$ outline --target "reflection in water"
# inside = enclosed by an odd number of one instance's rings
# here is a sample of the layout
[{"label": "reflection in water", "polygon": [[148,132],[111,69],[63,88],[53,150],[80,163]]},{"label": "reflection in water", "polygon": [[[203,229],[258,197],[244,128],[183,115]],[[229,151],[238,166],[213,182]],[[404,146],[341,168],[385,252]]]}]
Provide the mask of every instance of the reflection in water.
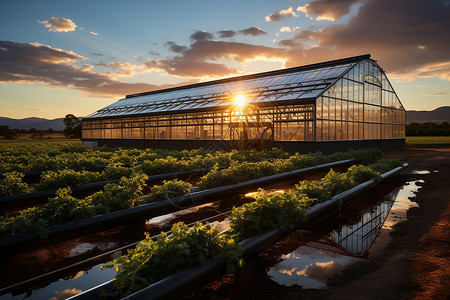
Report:
[{"label": "reflection in water", "polygon": [[280,284],[288,286],[295,285],[300,285],[306,288],[310,288],[317,289],[326,287],[326,283],[327,279],[336,274],[340,274],[346,266],[362,259],[337,253],[329,250],[317,249],[315,245],[308,245],[302,246],[288,254],[281,257],[282,261],[269,269],[268,274],[271,279]]},{"label": "reflection in water", "polygon": [[[284,189],[265,189],[263,190],[267,193],[284,193],[287,191]],[[255,192],[250,192],[245,194],[244,196],[247,197],[251,198],[255,198],[255,197],[258,193],[258,191],[253,191]]]},{"label": "reflection in water", "polygon": [[63,299],[94,287],[114,278],[116,273],[114,270],[108,268],[104,270],[100,270],[103,264],[99,264],[87,271],[80,271],[69,278],[62,278],[42,288],[34,290],[30,290],[28,294],[24,293],[19,295],[12,295],[11,293],[0,296],[0,300],[9,299],[40,299],[38,300],[47,299]]},{"label": "reflection in water", "polygon": [[362,260],[366,257],[376,256],[391,241],[389,234],[395,224],[406,219],[407,210],[412,207],[418,207],[417,203],[409,200],[419,188],[418,183],[424,181],[416,180],[405,184],[401,189],[397,189],[386,195],[383,202],[367,211],[362,212],[357,222],[353,224],[348,224],[331,233],[325,238],[309,242],[290,253],[281,257],[282,261],[269,269],[268,274],[275,282],[284,285],[299,285],[305,288],[314,289],[324,288],[328,279],[334,275],[339,275],[349,265]]},{"label": "reflection in water", "polygon": [[49,299],[51,300],[61,300],[66,299],[70,297],[78,294],[82,292],[83,291],[73,288],[71,289],[67,289],[60,291],[55,291],[56,296],[55,296]]},{"label": "reflection in water", "polygon": [[[389,232],[393,229],[393,225],[405,219],[407,210],[418,205],[407,198],[412,197],[419,187],[417,184],[424,181],[419,180],[408,182],[405,186],[388,194],[382,203],[361,214],[360,218],[356,224],[350,224],[334,232],[330,233],[328,237],[323,239],[309,242],[305,245],[300,247],[293,252],[282,256],[283,261],[271,268],[268,273],[273,280],[283,285],[300,285],[306,288],[324,288],[328,279],[335,274],[339,274],[349,265],[362,260],[362,256],[373,255],[383,249],[390,241]],[[100,264],[87,271],[79,271],[70,278],[65,278],[54,282],[43,288],[37,289],[18,295],[6,294],[0,296],[0,300],[7,299],[59,299],[63,297],[84,291],[114,278],[116,272],[111,269],[100,270]],[[149,219],[149,223],[167,222],[177,214],[182,214],[197,211],[202,207],[210,205],[208,204],[188,209],[157,218]],[[227,230],[230,221],[226,219],[220,222],[210,223],[220,231]],[[83,244],[73,249],[73,253],[82,252],[93,247],[94,244]],[[99,247],[104,245],[94,245]]]},{"label": "reflection in water", "polygon": [[109,242],[111,243],[98,243],[100,244],[94,243],[81,243],[72,248],[67,256],[68,257],[73,257],[81,254],[86,253],[97,248],[103,251],[106,250],[111,249],[117,246],[118,243],[114,242]]},{"label": "reflection in water", "polygon": [[149,225],[161,226],[168,225],[170,221],[180,216],[196,212],[205,207],[209,207],[214,205],[214,203],[209,203],[201,205],[185,209],[172,213],[152,218],[146,221],[146,224]]}]

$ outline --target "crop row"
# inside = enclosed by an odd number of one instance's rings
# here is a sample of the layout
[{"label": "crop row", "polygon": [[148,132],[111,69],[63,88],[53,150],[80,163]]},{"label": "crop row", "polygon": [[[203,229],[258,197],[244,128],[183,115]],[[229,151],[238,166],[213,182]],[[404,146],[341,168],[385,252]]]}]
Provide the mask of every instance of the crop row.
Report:
[{"label": "crop row", "polygon": [[450,136],[410,136],[406,137],[406,147],[415,148],[427,148],[425,147],[432,148],[446,148],[450,147]]},{"label": "crop row", "polygon": [[20,172],[70,169],[78,171],[85,170],[97,171],[102,167],[110,163],[133,163],[145,161],[151,161],[158,158],[175,157],[173,158],[181,159],[199,156],[204,156],[208,154],[215,156],[220,155],[230,156],[234,160],[260,160],[275,157],[286,157],[287,153],[277,149],[266,151],[246,150],[226,152],[201,149],[187,150],[139,149],[132,149],[110,148],[105,147],[97,148],[88,148],[79,143],[67,142],[60,142],[50,143],[16,143],[0,144],[0,163],[3,172],[19,171]]},{"label": "crop row", "polygon": [[61,224],[71,221],[75,221],[114,211],[126,209],[146,203],[163,200],[183,195],[188,194],[191,186],[189,183],[175,179],[171,181],[164,181],[162,185],[157,185],[153,186],[149,195],[142,197],[147,176],[142,173],[136,173],[129,177],[123,177],[118,184],[111,183],[106,185],[103,190],[81,199],[72,196],[69,188],[62,188],[57,191],[56,197],[50,198],[48,202],[41,208],[37,207],[33,207],[20,211],[18,215],[9,217],[3,216],[0,217],[0,236],[10,236],[19,233],[32,231],[37,232],[43,237],[45,237],[47,228],[52,225]]},{"label": "crop row", "polygon": [[[126,167],[119,163],[110,163],[102,172],[88,171],[78,171],[70,169],[55,171],[48,171],[42,174],[40,182],[33,187],[35,191],[54,190],[65,187],[77,187],[89,183],[119,179],[123,176],[129,176],[133,173],[140,172],[150,175],[191,170],[198,168],[208,168],[216,166],[214,170],[207,174],[199,184],[200,189],[204,189],[236,183],[256,178],[339,160],[354,158],[360,162],[365,163],[379,159],[383,155],[378,149],[360,150],[352,150],[345,152],[341,152],[326,156],[320,153],[308,154],[295,154],[286,158],[287,154],[277,149],[268,151],[257,151],[253,150],[207,153],[203,155],[187,156],[182,159],[174,157],[157,158],[153,160],[145,160],[130,167]],[[15,171],[3,174],[0,180],[0,196],[4,196],[30,192],[29,186],[22,182],[23,174]],[[223,170],[218,170],[218,166],[230,167]],[[268,158],[275,158],[271,162],[267,161]],[[185,154],[194,154],[191,150]],[[252,162],[259,161],[257,164]]]},{"label": "crop row", "polygon": [[[48,203],[42,208],[33,207],[20,211],[17,216],[0,217],[0,235],[13,235],[17,233],[31,231],[44,232],[48,226],[91,217],[96,215],[124,209],[150,202],[159,201],[189,193],[190,184],[177,180],[166,182],[161,186],[154,186],[146,197],[142,197],[142,192],[148,176],[141,172],[130,174],[128,178],[124,176],[118,184],[107,184],[103,190],[80,200],[72,196],[69,188],[58,189],[56,197],[49,199]],[[381,151],[368,149],[338,153],[328,156],[317,154],[302,155],[296,154],[285,160],[277,159],[271,162],[267,161],[250,163],[246,162],[241,163],[233,162],[229,168],[222,170],[214,169],[202,177],[198,185],[201,189],[205,189],[232,184],[279,173],[352,157],[356,157],[359,161],[366,162],[375,161],[381,158]],[[121,168],[128,171],[133,168]]]},{"label": "crop row", "polygon": [[[84,184],[102,181],[119,179],[123,176],[128,176],[135,172],[142,172],[148,175],[152,175],[173,172],[192,170],[198,168],[208,168],[217,164],[221,166],[226,166],[230,165],[232,161],[258,161],[273,158],[280,158],[287,157],[287,153],[277,149],[273,149],[269,151],[263,151],[249,150],[224,152],[220,151],[188,150],[178,151],[154,150],[123,150],[118,150],[123,155],[119,157],[115,151],[111,159],[103,158],[105,164],[110,161],[102,171],[79,170],[78,168],[72,169],[68,163],[62,170],[44,172],[41,176],[40,182],[34,186],[34,190],[40,191],[65,187],[77,187]],[[17,171],[11,171],[0,175],[0,197],[4,196],[30,192],[29,186],[22,182],[24,174]],[[123,165],[123,161],[135,161],[130,168]],[[130,153],[137,154],[131,160]],[[125,155],[123,160],[124,151],[128,151],[129,153]],[[66,157],[64,161],[72,161]]]},{"label": "crop row", "polygon": [[259,233],[276,228],[284,229],[292,227],[296,222],[302,219],[305,210],[363,182],[380,177],[380,172],[403,165],[398,161],[383,161],[368,168],[361,165],[354,165],[345,173],[337,173],[332,170],[321,180],[309,185],[305,182],[300,182],[292,190],[282,193],[268,193],[261,189],[255,196],[255,201],[233,209],[230,218],[230,229],[225,234],[221,234],[208,224],[197,223],[194,227],[189,228],[183,223],[174,224],[170,235],[163,234],[155,240],[148,238],[142,241],[125,255],[117,254],[113,256],[113,261],[104,267],[114,269],[117,273],[114,283],[115,289],[115,295],[109,296],[122,298],[155,282],[185,269],[204,264],[207,260],[216,257],[226,261],[230,272],[237,267],[242,265],[242,251],[239,247],[238,243]]}]

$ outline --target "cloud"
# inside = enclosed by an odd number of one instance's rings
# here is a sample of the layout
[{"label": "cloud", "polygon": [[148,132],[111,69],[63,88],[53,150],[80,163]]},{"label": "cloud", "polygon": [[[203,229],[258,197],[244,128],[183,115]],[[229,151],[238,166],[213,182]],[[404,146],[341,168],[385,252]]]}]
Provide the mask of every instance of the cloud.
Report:
[{"label": "cloud", "polygon": [[229,67],[222,63],[212,62],[222,59],[230,60],[239,63],[244,63],[248,61],[260,59],[275,60],[284,62],[286,55],[286,50],[263,46],[244,43],[220,41],[205,40],[193,42],[188,49],[184,51],[178,56],[172,58],[150,61],[145,64],[149,69],[163,71],[168,74],[181,77],[202,78],[202,79],[210,77],[214,78],[234,75],[239,73],[239,70]]},{"label": "cloud", "polygon": [[137,65],[126,62],[113,62],[111,63],[100,63],[96,64],[96,66],[100,66],[108,68],[115,70],[124,71],[131,71],[135,72],[133,73],[134,75],[136,72],[137,71],[144,68],[144,66],[142,65]]},{"label": "cloud", "polygon": [[48,32],[49,31],[62,32],[66,32],[75,31],[75,30],[77,26],[72,20],[64,18],[58,17],[53,17],[49,20],[41,21],[37,21],[42,24],[47,28],[49,28]]},{"label": "cloud", "polygon": [[190,59],[186,59],[183,57],[176,57],[171,59],[164,59],[147,62],[145,64],[148,69],[151,70],[163,71],[170,75],[182,77],[199,78],[204,78],[210,76],[217,77],[221,77],[229,75],[236,74],[237,70],[233,68],[228,67],[224,64],[207,62],[203,60],[199,59],[195,60]]},{"label": "cloud", "polygon": [[287,9],[278,11],[269,15],[265,17],[266,22],[275,22],[280,21],[283,19],[295,17],[299,17],[297,16],[299,15],[294,12],[292,7],[290,7]]},{"label": "cloud", "polygon": [[237,33],[236,31],[230,30],[220,30],[222,31],[218,31],[220,39],[221,38],[230,38],[234,37]]},{"label": "cloud", "polygon": [[209,40],[213,39],[213,35],[210,33],[203,30],[199,31],[196,30],[191,36],[190,38],[195,41],[199,42],[200,41]]},{"label": "cloud", "polygon": [[[430,0],[425,2],[421,0],[399,0],[395,1],[383,0],[365,0],[359,9],[357,14],[345,24],[333,25],[323,28],[318,31],[296,31],[291,43],[295,48],[297,56],[288,56],[287,65],[290,66],[334,59],[367,53],[371,53],[373,58],[379,60],[380,65],[394,78],[404,80],[411,80],[417,77],[439,77],[450,81],[450,39],[445,38],[450,27],[450,6],[439,0]],[[306,48],[307,43],[315,43],[314,47]],[[283,45],[288,46],[288,42],[284,40]]]},{"label": "cloud", "polygon": [[333,261],[329,262],[318,262],[311,264],[307,266],[302,270],[297,272],[297,275],[304,275],[310,278],[315,279],[319,281],[324,282],[328,279],[335,274],[341,274],[344,268],[340,263]]},{"label": "cloud", "polygon": [[446,92],[443,92],[439,93],[435,93],[429,94],[425,94],[425,96],[439,96],[446,95],[450,95],[450,93]]},{"label": "cloud", "polygon": [[280,32],[291,32],[291,28],[288,26],[283,26],[280,30]]},{"label": "cloud", "polygon": [[338,0],[340,1],[332,0],[315,0],[304,6],[299,6],[296,10],[302,12],[312,19],[311,15],[316,16],[316,20],[327,20],[334,21],[349,13],[351,6],[363,0]]},{"label": "cloud", "polygon": [[[127,94],[147,91],[161,88],[163,87],[144,83],[135,83],[121,82],[114,79],[125,75],[127,71],[123,71],[116,73],[100,73],[92,72],[92,65],[84,65],[80,67],[72,64],[87,59],[71,51],[67,51],[36,43],[24,43],[12,41],[0,41],[0,82],[17,83],[43,84],[49,87],[72,88],[76,89],[81,92],[94,96],[102,97],[111,96],[122,96]],[[119,67],[120,63],[114,66]]]},{"label": "cloud", "polygon": [[185,46],[181,46],[172,41],[170,41],[164,44],[169,48],[169,50],[172,52],[177,53],[181,53],[186,50],[187,50],[187,47]]},{"label": "cloud", "polygon": [[99,34],[95,32],[90,32],[90,34],[97,36]]},{"label": "cloud", "polygon": [[55,292],[57,296],[49,298],[51,299],[49,300],[60,300],[65,299],[78,294],[82,292],[82,290],[81,290],[73,288],[71,289],[67,289],[60,291],[53,291]]},{"label": "cloud", "polygon": [[258,27],[249,27],[249,28],[241,30],[239,32],[245,35],[257,36],[267,34],[267,32]]}]

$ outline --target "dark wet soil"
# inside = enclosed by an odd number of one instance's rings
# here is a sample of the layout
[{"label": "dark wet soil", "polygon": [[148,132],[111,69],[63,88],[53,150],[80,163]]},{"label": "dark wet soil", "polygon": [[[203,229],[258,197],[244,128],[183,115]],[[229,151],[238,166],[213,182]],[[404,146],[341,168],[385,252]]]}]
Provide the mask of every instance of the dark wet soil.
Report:
[{"label": "dark wet soil", "polygon": [[450,241],[450,149],[409,149],[402,151],[385,152],[385,158],[399,158],[409,163],[409,168],[403,171],[404,176],[414,170],[428,170],[433,172],[421,177],[425,181],[413,200],[419,204],[419,208],[411,208],[408,212],[406,221],[397,224],[390,236],[394,239],[378,256],[350,266],[339,276],[332,277],[328,282],[328,288],[319,290],[303,289],[299,286],[281,286],[274,282],[267,276],[266,269],[279,260],[280,255],[289,253],[305,240],[311,239],[311,232],[299,230],[247,262],[245,267],[234,275],[227,275],[185,298],[188,299],[450,299],[450,265],[449,261]]}]

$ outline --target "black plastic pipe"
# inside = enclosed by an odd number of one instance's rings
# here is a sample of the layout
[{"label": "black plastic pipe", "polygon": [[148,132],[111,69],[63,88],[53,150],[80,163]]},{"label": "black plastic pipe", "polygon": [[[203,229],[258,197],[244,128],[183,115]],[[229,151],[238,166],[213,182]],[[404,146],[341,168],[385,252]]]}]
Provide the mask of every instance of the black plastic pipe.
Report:
[{"label": "black plastic pipe", "polygon": [[[175,299],[183,296],[190,292],[203,286],[225,272],[226,262],[214,258],[203,265],[177,273],[151,285],[124,298],[125,299],[135,300],[150,299]],[[301,225],[329,211],[333,210],[358,195],[376,186],[382,181],[396,174],[408,166],[406,163],[402,166],[385,173],[381,176],[381,180],[372,179],[340,194],[335,196],[329,200],[313,206],[305,211],[304,218],[295,223],[293,227],[287,230],[275,229],[257,235],[244,241],[239,244],[242,248],[244,257],[260,252],[293,231]],[[99,295],[99,286],[82,293],[69,298],[77,300],[93,299]],[[114,291],[113,280],[103,284],[102,287],[110,291]]]},{"label": "black plastic pipe", "polygon": [[[89,232],[98,231],[107,228],[117,227],[131,223],[141,219],[147,219],[170,213],[198,205],[214,201],[230,195],[236,194],[254,188],[258,188],[271,183],[312,173],[333,167],[342,166],[350,163],[354,160],[344,160],[342,161],[334,162],[264,177],[232,185],[214,188],[162,201],[145,204],[127,209],[100,215],[78,221],[73,221],[62,224],[49,227],[47,235],[48,239],[61,237],[82,231]],[[0,252],[7,256],[8,251],[25,246],[29,247],[32,242],[42,241],[37,232],[28,232],[26,233],[20,233],[10,237],[4,237],[0,239]]]},{"label": "black plastic pipe", "polygon": [[[1,197],[0,198],[0,209],[4,209],[18,207],[24,207],[26,206],[44,202],[49,198],[56,196],[56,190],[48,190],[46,191],[34,192]],[[91,183],[85,184],[75,188],[71,188],[72,194],[75,197],[83,197],[99,190],[107,184],[112,183],[119,183],[120,179],[113,180]],[[176,172],[149,176],[147,182],[148,183],[152,181],[167,180],[195,174],[203,174],[209,172],[212,168],[203,168],[189,171]]]}]

